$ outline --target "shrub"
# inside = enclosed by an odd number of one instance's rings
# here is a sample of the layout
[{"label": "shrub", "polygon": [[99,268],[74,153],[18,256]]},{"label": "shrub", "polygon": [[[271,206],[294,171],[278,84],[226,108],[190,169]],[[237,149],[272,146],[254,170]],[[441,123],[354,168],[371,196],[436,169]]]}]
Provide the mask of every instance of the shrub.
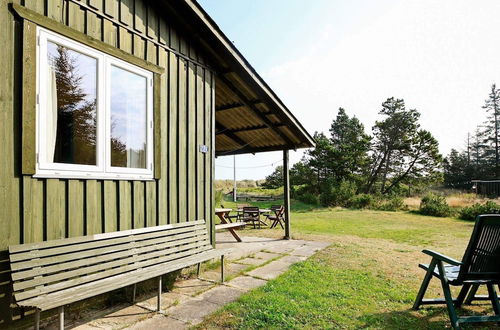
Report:
[{"label": "shrub", "polygon": [[215,207],[220,207],[221,204],[223,200],[224,195],[223,190],[215,190],[214,197]]},{"label": "shrub", "polygon": [[357,209],[370,208],[374,206],[376,202],[376,198],[372,195],[368,194],[359,194],[350,198],[348,202],[347,207]]},{"label": "shrub", "polygon": [[349,201],[356,193],[356,183],[349,181],[341,181],[340,184],[334,184],[327,186],[324,192],[320,196],[320,201],[323,206],[347,206]]},{"label": "shrub", "polygon": [[314,194],[309,192],[305,192],[297,196],[297,199],[307,204],[316,205],[320,204],[319,203],[319,199],[318,196]]},{"label": "shrub", "polygon": [[403,198],[398,196],[394,196],[387,199],[382,202],[376,208],[376,209],[384,211],[396,211],[405,209],[406,207],[404,203]]},{"label": "shrub", "polygon": [[500,205],[497,204],[491,201],[488,201],[484,204],[476,203],[471,206],[462,208],[460,211],[459,216],[460,219],[474,221],[478,215],[485,214],[496,214],[500,213]]},{"label": "shrub", "polygon": [[420,207],[418,213],[425,215],[441,217],[446,217],[452,215],[453,211],[451,207],[447,204],[445,196],[441,196],[431,193],[427,193],[421,200]]}]

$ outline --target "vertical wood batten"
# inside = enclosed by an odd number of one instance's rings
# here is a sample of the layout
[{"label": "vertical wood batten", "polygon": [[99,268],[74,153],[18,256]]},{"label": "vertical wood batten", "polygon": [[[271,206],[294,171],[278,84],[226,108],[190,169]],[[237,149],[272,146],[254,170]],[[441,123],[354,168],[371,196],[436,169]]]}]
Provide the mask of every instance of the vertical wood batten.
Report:
[{"label": "vertical wood batten", "polygon": [[215,207],[214,202],[214,188],[213,184],[215,176],[215,168],[214,164],[215,156],[215,87],[215,78],[213,73],[210,73],[210,90],[211,94],[210,101],[210,118],[211,116],[210,125],[210,134],[211,156],[209,161],[210,167],[210,204],[210,221],[206,223],[209,227],[209,231],[211,234],[211,242],[214,247],[215,245],[215,223],[214,218],[215,216],[214,211]]},{"label": "vertical wood batten", "polygon": [[131,192],[132,194],[131,187],[131,183],[127,181],[119,181],[119,204],[118,202],[119,208],[119,230],[125,230],[132,229],[132,215]]},{"label": "vertical wood batten", "polygon": [[69,198],[68,203],[68,231],[69,237],[73,237],[80,236],[84,235],[85,230],[84,227],[85,219],[84,221],[85,213],[84,209],[85,207],[84,182],[79,180],[70,180],[68,184],[68,194]]},{"label": "vertical wood batten", "polygon": [[108,180],[104,182],[104,232],[110,232],[118,230],[118,197],[117,182]]},{"label": "vertical wood batten", "polygon": [[133,181],[132,185],[133,189],[132,197],[133,199],[133,229],[142,228],[145,226],[145,183],[140,181]]},{"label": "vertical wood batten", "polygon": [[169,62],[168,69],[168,89],[169,93],[168,112],[168,140],[167,144],[168,156],[168,170],[169,192],[169,223],[174,222],[178,222],[178,200],[179,196],[178,181],[178,134],[177,136],[178,128],[178,77],[179,67],[178,58],[172,53],[168,53],[168,58]]},{"label": "vertical wood batten", "polygon": [[65,183],[63,180],[55,179],[46,179],[46,212],[47,240],[64,238],[66,236],[65,219]]},{"label": "vertical wood batten", "polygon": [[203,99],[204,109],[203,113],[204,119],[204,143],[209,149],[209,151],[203,155],[204,171],[204,208],[205,212],[204,219],[208,222],[212,213],[210,200],[211,196],[210,188],[212,184],[210,180],[211,176],[211,172],[210,161],[212,153],[212,147],[210,138],[211,120],[211,110],[210,105],[211,93],[211,89],[209,81],[210,77],[210,73],[204,69],[203,72],[204,77],[203,84]]},{"label": "vertical wood batten", "polygon": [[30,176],[23,176],[23,218],[23,243],[29,243],[43,241],[43,220],[44,214],[43,191],[43,182],[40,180],[34,179]]},{"label": "vertical wood batten", "polygon": [[203,99],[203,88],[204,84],[203,79],[203,69],[197,66],[195,76],[196,80],[195,81],[196,91],[195,95],[196,101],[196,109],[195,118],[196,128],[195,126],[196,134],[196,139],[194,148],[196,163],[196,214],[195,219],[205,219],[203,207],[204,205],[203,201],[205,196],[204,191],[204,176],[203,178],[204,169],[203,165],[204,159],[204,154],[200,152],[199,148],[204,142],[204,120],[205,116],[203,114],[204,110]]},{"label": "vertical wood batten", "polygon": [[160,117],[160,127],[155,126],[155,130],[159,129],[161,132],[160,137],[161,149],[159,162],[155,161],[155,164],[160,164],[160,178],[157,185],[157,203],[158,207],[157,212],[157,221],[158,225],[167,224],[170,215],[169,204],[170,179],[168,174],[170,158],[170,147],[168,142],[169,132],[169,109],[168,104],[169,96],[169,87],[170,67],[169,54],[164,49],[160,48],[158,56],[158,64],[166,69],[164,74],[160,76],[161,82],[159,113]]},{"label": "vertical wood batten", "polygon": [[187,99],[188,97],[186,112],[187,110],[187,141],[186,145],[187,163],[188,164],[186,176],[187,180],[188,197],[187,206],[187,221],[191,221],[195,220],[197,208],[196,205],[196,181],[197,177],[196,168],[196,91],[195,73],[196,67],[193,63],[188,63],[188,92]]},{"label": "vertical wood batten", "polygon": [[185,60],[178,58],[178,63],[179,67],[178,72],[178,123],[175,133],[178,137],[177,152],[178,157],[177,160],[177,166],[178,174],[177,172],[178,188],[178,221],[182,222],[187,221],[187,205],[188,195],[186,178],[187,180],[187,98],[187,66]]}]

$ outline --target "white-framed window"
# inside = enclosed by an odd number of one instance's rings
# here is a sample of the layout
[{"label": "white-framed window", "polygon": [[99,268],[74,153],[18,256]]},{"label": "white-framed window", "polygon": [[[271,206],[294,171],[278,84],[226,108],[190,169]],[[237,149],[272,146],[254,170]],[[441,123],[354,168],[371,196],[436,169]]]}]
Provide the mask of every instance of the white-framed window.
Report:
[{"label": "white-framed window", "polygon": [[37,161],[35,177],[145,180],[153,178],[153,73],[45,29],[38,27],[37,34]]}]

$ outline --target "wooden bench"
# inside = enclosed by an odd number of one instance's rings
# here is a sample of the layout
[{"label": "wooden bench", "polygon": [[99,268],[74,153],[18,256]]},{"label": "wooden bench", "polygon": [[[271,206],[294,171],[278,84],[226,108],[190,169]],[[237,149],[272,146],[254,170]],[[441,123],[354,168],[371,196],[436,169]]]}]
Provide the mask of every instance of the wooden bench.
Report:
[{"label": "wooden bench", "polygon": [[72,238],[9,246],[11,272],[15,302],[20,306],[36,308],[35,321],[35,329],[39,328],[40,311],[59,307],[59,328],[64,329],[64,305],[68,304],[131,285],[134,285],[139,282],[158,277],[157,311],[161,309],[161,275],[190,266],[198,264],[198,273],[201,262],[221,257],[221,281],[224,282],[224,255],[227,251],[216,250],[211,246],[205,220],[189,222]]}]

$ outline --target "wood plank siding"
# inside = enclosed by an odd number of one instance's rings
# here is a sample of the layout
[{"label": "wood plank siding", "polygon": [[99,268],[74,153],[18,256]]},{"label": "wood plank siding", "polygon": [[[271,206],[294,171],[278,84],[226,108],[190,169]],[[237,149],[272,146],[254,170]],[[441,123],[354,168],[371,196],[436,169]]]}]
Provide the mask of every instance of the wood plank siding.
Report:
[{"label": "wood plank siding", "polygon": [[[0,164],[0,217],[1,221],[0,244],[0,327],[19,317],[19,311],[5,307],[11,304],[8,264],[5,257],[5,251],[9,245],[154,226],[165,224],[205,219],[214,245],[213,193],[212,189],[215,136],[214,120],[215,114],[215,73],[208,67],[201,51],[193,48],[193,43],[172,25],[172,19],[159,14],[164,12],[154,1],[138,0],[0,0],[0,32],[3,45],[0,49]],[[163,68],[159,105],[155,120],[156,130],[161,130],[161,134],[155,134],[155,143],[160,143],[161,159],[155,161],[158,180],[151,181],[85,180],[61,179],[36,179],[29,175],[23,175],[22,165],[23,141],[23,106],[27,101],[22,99],[23,87],[23,32],[26,25],[21,17],[17,16],[11,6],[13,2],[89,36]],[[198,147],[203,144],[209,147],[209,153],[201,153]],[[33,32],[25,31],[25,36]]]}]

